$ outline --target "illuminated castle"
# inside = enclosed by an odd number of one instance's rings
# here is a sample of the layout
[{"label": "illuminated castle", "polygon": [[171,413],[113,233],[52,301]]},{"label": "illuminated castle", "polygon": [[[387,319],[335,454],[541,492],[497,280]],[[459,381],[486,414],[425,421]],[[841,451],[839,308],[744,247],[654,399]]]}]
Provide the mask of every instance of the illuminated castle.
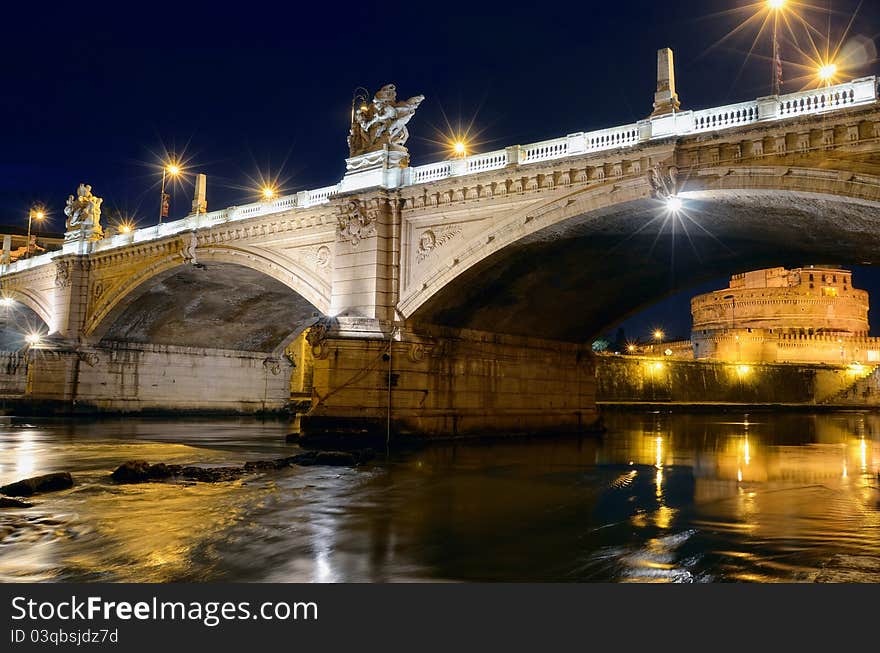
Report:
[{"label": "illuminated castle", "polygon": [[691,338],[694,358],[738,362],[799,362],[839,364],[880,362],[880,338],[868,337],[869,328],[868,317],[869,300],[867,292],[853,288],[851,271],[831,266],[811,266],[791,270],[779,267],[733,275],[728,288],[694,297],[691,302],[693,325]]}]

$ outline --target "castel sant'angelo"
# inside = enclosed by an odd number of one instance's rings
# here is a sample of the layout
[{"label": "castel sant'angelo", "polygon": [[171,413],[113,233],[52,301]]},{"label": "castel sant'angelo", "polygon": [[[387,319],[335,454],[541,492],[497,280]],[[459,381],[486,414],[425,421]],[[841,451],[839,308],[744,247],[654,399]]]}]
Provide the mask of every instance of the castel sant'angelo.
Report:
[{"label": "castel sant'angelo", "polygon": [[869,338],[868,308],[869,300],[867,292],[853,288],[851,271],[832,266],[815,265],[796,269],[770,268],[733,275],[727,288],[694,297],[691,302],[693,322],[691,341],[694,359],[740,362],[784,362],[842,364],[880,362],[880,338]]}]

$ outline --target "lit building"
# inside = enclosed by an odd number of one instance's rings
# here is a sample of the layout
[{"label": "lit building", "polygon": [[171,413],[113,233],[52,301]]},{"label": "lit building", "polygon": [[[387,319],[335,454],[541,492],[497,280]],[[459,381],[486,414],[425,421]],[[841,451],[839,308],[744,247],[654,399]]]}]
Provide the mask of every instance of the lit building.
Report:
[{"label": "lit building", "polygon": [[732,276],[728,288],[696,296],[691,301],[693,323],[691,340],[694,358],[738,362],[794,362],[840,364],[880,362],[880,338],[869,338],[868,308],[869,300],[867,292],[853,288],[851,271],[832,266],[811,266],[791,270],[779,267],[748,272]]}]

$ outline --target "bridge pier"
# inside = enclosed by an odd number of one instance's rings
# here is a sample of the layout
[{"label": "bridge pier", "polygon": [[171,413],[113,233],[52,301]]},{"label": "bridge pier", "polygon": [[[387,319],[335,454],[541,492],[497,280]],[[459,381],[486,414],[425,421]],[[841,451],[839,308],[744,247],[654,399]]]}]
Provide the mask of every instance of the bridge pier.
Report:
[{"label": "bridge pier", "polygon": [[311,410],[300,419],[303,439],[353,437],[365,441],[406,438],[467,437],[587,432],[596,425],[594,357],[587,346],[530,338],[412,324],[386,330],[384,336],[373,319],[339,318],[319,323],[308,335],[313,357]]},{"label": "bridge pier", "polygon": [[50,349],[30,349],[25,366],[8,366],[2,386],[19,388],[24,392],[16,398],[26,408],[43,413],[136,413],[140,412],[247,413],[280,411],[286,408],[290,398],[290,363],[285,359],[272,357],[264,353],[125,343],[109,343],[94,347],[55,346]]}]

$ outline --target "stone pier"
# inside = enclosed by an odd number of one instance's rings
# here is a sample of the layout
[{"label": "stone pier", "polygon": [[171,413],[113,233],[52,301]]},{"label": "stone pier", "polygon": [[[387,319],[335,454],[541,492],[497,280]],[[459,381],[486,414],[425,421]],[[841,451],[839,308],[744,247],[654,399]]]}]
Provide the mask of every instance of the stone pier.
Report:
[{"label": "stone pier", "polygon": [[10,363],[2,381],[3,389],[18,389],[17,402],[20,406],[42,414],[101,413],[250,413],[282,411],[290,400],[290,362],[283,358],[273,358],[261,353],[158,345],[118,344],[75,350],[61,346],[50,349],[33,349],[27,354],[26,365]]},{"label": "stone pier", "polygon": [[335,320],[309,334],[313,357],[312,409],[300,420],[304,436],[353,435],[383,440],[390,431],[392,437],[460,437],[585,432],[592,428],[597,420],[594,358],[587,346],[474,331],[411,325],[392,330],[390,337],[354,338]]}]

